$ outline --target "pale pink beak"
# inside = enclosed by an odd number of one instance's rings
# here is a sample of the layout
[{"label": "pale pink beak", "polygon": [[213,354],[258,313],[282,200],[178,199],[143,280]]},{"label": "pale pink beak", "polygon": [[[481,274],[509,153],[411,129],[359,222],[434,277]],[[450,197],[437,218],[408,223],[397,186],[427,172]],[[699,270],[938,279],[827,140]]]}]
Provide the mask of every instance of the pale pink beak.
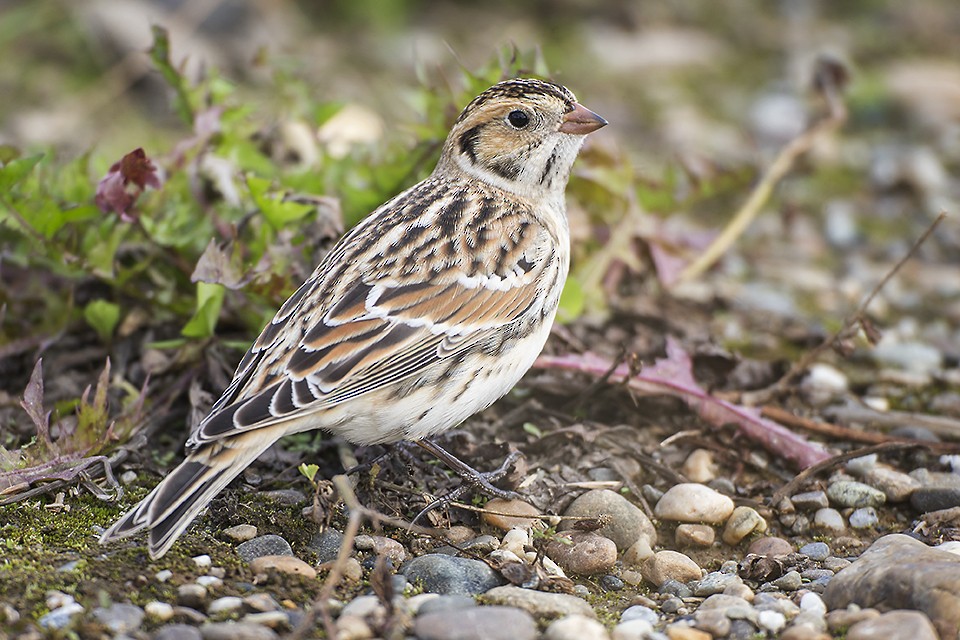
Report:
[{"label": "pale pink beak", "polygon": [[604,118],[584,107],[578,103],[574,102],[574,109],[564,115],[559,131],[565,133],[579,135],[585,135],[595,131],[608,124]]}]

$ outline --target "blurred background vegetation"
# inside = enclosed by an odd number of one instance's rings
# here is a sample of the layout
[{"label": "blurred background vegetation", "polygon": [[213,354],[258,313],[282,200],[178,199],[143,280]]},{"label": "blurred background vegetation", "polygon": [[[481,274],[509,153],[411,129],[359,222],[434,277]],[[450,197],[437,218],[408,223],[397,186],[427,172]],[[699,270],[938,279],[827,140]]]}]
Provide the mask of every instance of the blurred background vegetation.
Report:
[{"label": "blurred background vegetation", "polygon": [[[616,313],[647,314],[671,273],[727,221],[776,152],[817,118],[824,108],[810,89],[812,61],[825,52],[848,63],[854,72],[847,96],[850,118],[840,134],[820,141],[777,191],[745,238],[715,271],[670,293],[717,306],[716,322],[687,332],[732,347],[783,354],[768,314],[830,324],[838,321],[943,208],[956,213],[960,134],[960,8],[955,0],[823,2],[811,0],[690,0],[669,3],[566,0],[515,2],[204,0],[198,1],[8,0],[0,4],[0,347],[0,446],[15,452],[0,470],[24,464],[22,446],[35,436],[18,403],[38,357],[45,357],[46,405],[69,419],[110,356],[112,409],[100,406],[101,428],[137,407],[171,407],[192,379],[217,392],[254,335],[338,235],[379,203],[429,173],[450,123],[471,97],[502,77],[527,73],[560,80],[612,124],[587,145],[569,190],[576,263],[562,313],[567,322],[600,321]],[[955,223],[924,248],[939,297],[933,304],[943,344],[960,344],[960,293],[956,275],[958,236]],[[123,156],[142,147],[160,186],[140,185],[135,204],[126,212],[96,205],[97,184]],[[886,308],[892,322],[917,314],[929,300],[904,281]],[[74,451],[80,456],[109,449],[80,437]],[[54,429],[53,438],[70,436],[76,418]],[[186,408],[170,409],[166,422],[182,424]],[[617,352],[625,338],[613,331],[609,351]],[[730,317],[743,310],[758,314],[746,320]]]}]

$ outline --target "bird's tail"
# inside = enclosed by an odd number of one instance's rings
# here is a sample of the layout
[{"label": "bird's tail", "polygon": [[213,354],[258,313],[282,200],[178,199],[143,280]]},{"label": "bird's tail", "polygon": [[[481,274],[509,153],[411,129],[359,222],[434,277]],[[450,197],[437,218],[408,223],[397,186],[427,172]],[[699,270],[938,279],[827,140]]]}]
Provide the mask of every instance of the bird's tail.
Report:
[{"label": "bird's tail", "polygon": [[204,507],[234,478],[284,433],[274,427],[266,427],[213,442],[194,451],[155,488],[148,496],[101,535],[100,543],[104,544],[133,535],[145,528],[149,530],[149,553],[152,558],[158,558],[165,554],[176,540]]}]

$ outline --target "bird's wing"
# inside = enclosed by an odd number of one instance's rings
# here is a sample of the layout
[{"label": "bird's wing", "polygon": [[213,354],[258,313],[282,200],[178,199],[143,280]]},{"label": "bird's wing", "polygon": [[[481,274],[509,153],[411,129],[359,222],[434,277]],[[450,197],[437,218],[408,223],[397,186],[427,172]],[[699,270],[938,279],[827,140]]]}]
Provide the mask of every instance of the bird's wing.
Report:
[{"label": "bird's wing", "polygon": [[[555,244],[544,228],[523,215],[502,215],[456,233],[426,226],[422,209],[417,216],[382,224],[385,234],[371,236],[371,224],[346,236],[282,308],[244,357],[231,384],[188,441],[189,448],[319,411],[417,374],[440,360],[458,354],[514,322],[542,302],[542,291],[562,276],[555,253]],[[436,215],[427,219],[441,219],[450,212],[435,206]]]}]

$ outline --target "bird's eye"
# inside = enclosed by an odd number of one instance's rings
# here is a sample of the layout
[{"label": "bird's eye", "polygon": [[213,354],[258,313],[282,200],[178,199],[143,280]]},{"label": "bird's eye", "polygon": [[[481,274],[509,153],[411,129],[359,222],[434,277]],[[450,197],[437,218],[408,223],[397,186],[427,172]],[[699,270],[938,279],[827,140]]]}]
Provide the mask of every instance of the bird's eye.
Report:
[{"label": "bird's eye", "polygon": [[528,114],[521,110],[515,110],[508,113],[507,119],[510,125],[517,129],[523,129],[529,124],[530,118]]}]

